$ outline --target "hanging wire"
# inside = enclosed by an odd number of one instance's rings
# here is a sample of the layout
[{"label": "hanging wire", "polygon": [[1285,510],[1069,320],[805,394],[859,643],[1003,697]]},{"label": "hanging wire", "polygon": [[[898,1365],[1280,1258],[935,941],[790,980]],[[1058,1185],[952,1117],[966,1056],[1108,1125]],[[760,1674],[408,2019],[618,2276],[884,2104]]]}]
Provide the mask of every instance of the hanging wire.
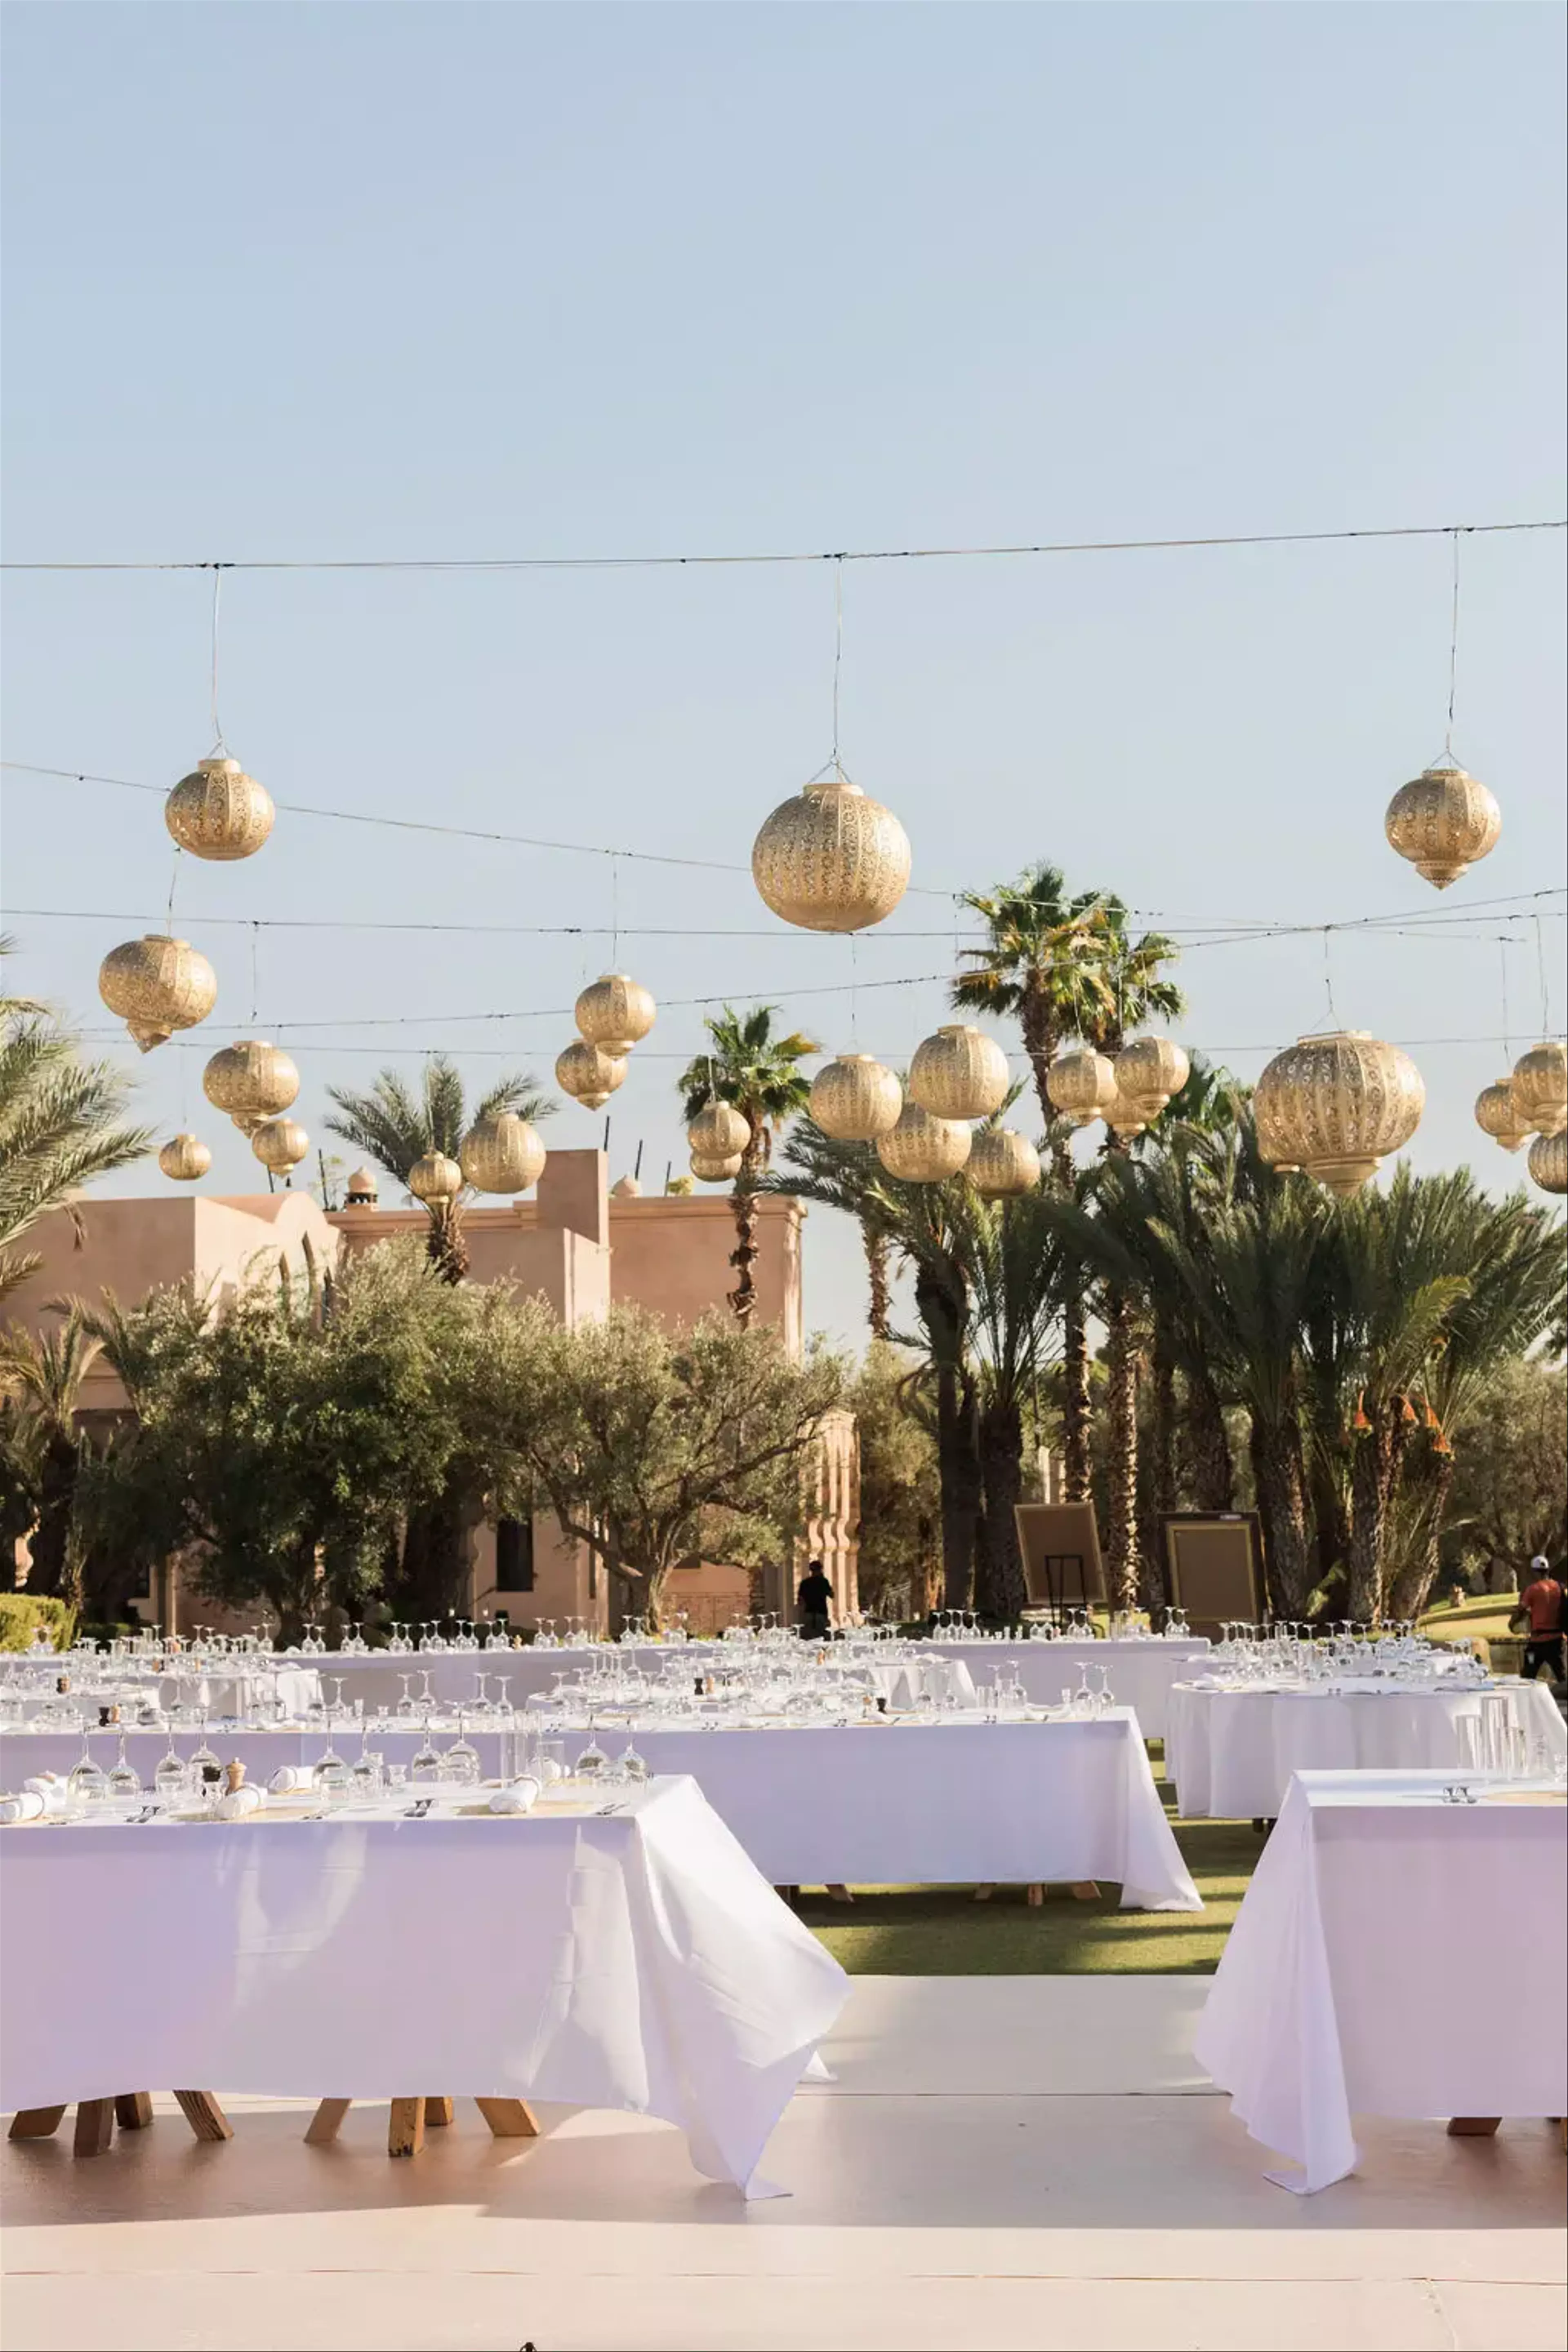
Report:
[{"label": "hanging wire", "polygon": [[253,1029],[259,1024],[259,988],[258,978],[259,923],[253,921],[251,925],[251,998],[250,1023]]},{"label": "hanging wire", "polygon": [[212,757],[226,754],[219,714],[218,683],[219,679],[219,630],[222,573],[226,566],[216,562],[213,566],[214,581],[211,622],[210,690],[210,711],[214,740]]},{"label": "hanging wire", "polygon": [[1334,926],[1325,924],[1322,928],[1325,985],[1329,1017],[1332,1029],[1337,1031],[1341,1026],[1334,998],[1331,945],[1331,940]]},{"label": "hanging wire", "polygon": [[1511,943],[1506,936],[1500,936],[1500,942],[1501,1022],[1505,1061],[1512,1062],[1508,983],[1508,950]]},{"label": "hanging wire", "polygon": [[618,939],[619,935],[619,913],[618,857],[613,856],[610,862],[611,880],[611,950],[610,967],[613,971],[618,970],[619,962]]},{"label": "hanging wire", "polygon": [[1540,981],[1542,1031],[1542,1038],[1551,1036],[1550,1017],[1550,992],[1548,965],[1545,958],[1542,919],[1538,914],[1534,919],[1538,969]]},{"label": "hanging wire", "polygon": [[173,934],[175,893],[180,871],[181,850],[175,845],[171,871],[171,879],[167,905],[166,926],[168,933]]},{"label": "hanging wire", "polygon": [[840,759],[840,693],[843,640],[843,555],[834,558],[835,645],[832,680],[832,767],[836,776],[843,773]]},{"label": "hanging wire", "polygon": [[1460,531],[1456,528],[1451,534],[1452,554],[1452,584],[1449,674],[1445,757],[1452,760],[1457,688],[1457,662],[1459,619],[1460,577]]}]

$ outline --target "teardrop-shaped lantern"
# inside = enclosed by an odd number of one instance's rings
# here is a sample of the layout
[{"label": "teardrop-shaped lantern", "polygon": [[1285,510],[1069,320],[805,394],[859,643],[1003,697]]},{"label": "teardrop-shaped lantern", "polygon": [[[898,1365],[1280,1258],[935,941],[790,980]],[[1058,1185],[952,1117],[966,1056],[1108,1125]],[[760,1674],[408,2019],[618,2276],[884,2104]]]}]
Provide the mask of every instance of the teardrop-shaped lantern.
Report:
[{"label": "teardrop-shaped lantern", "polygon": [[225,754],[204,759],[171,790],[165,803],[165,825],[177,845],[202,859],[234,862],[252,856],[267,842],[275,820],[275,807],[266,788],[244,772],[237,761]]},{"label": "teardrop-shaped lantern", "polygon": [[1111,1097],[1104,1107],[1100,1115],[1110,1132],[1121,1142],[1128,1142],[1146,1129],[1151,1114],[1139,1102],[1128,1099],[1113,1083]]},{"label": "teardrop-shaped lantern", "polygon": [[300,1091],[300,1075],[289,1055],[267,1040],[251,1039],[235,1042],[216,1053],[204,1068],[202,1084],[207,1100],[249,1135],[263,1120],[279,1115],[292,1106]]},{"label": "teardrop-shaped lantern", "polygon": [[917,1046],[910,1064],[908,1090],[911,1100],[934,1116],[947,1120],[984,1118],[1000,1108],[1007,1095],[1009,1079],[1005,1053],[995,1041],[971,1024],[956,1024],[944,1025]]},{"label": "teardrop-shaped lantern", "polygon": [[210,1150],[195,1135],[183,1131],[174,1137],[163,1146],[158,1156],[159,1170],[169,1179],[181,1182],[195,1181],[207,1173],[212,1164]]},{"label": "teardrop-shaped lantern", "polygon": [[1268,1064],[1258,1082],[1254,1097],[1260,1150],[1275,1165],[1299,1165],[1339,1197],[1349,1197],[1375,1172],[1383,1159],[1402,1147],[1417,1128],[1425,1103],[1425,1087],[1415,1065],[1398,1048],[1363,1032],[1338,1032],[1303,1037]]},{"label": "teardrop-shaped lantern", "polygon": [[167,1040],[173,1033],[196,1025],[211,1013],[218,992],[212,965],[186,941],[168,935],[151,934],[118,946],[102,961],[99,979],[100,996],[110,1011],[123,1020],[141,1050],[146,1053]]},{"label": "teardrop-shaped lantern", "polygon": [[1117,1054],[1113,1065],[1117,1098],[1142,1113],[1145,1126],[1158,1116],[1185,1084],[1190,1071],[1189,1056],[1179,1045],[1161,1035],[1144,1035],[1132,1040]]},{"label": "teardrop-shaped lantern", "polygon": [[598,1108],[624,1082],[626,1069],[626,1057],[609,1054],[601,1047],[578,1039],[559,1055],[555,1064],[555,1077],[562,1089],[589,1109]]},{"label": "teardrop-shaped lantern", "polygon": [[462,1178],[478,1192],[510,1196],[524,1192],[538,1180],[548,1157],[534,1128],[514,1112],[504,1111],[479,1119],[459,1144],[458,1161]]},{"label": "teardrop-shaped lantern", "polygon": [[1510,1093],[1515,1114],[1532,1131],[1552,1137],[1561,1131],[1568,1122],[1568,1050],[1562,1042],[1543,1041],[1529,1050],[1515,1065],[1510,1082]]},{"label": "teardrop-shaped lantern", "polygon": [[650,1033],[655,1024],[657,1007],[649,991],[626,974],[603,974],[576,998],[575,1021],[583,1039],[615,1055],[624,1055]]},{"label": "teardrop-shaped lantern", "polygon": [[1568,1131],[1561,1129],[1552,1133],[1538,1135],[1530,1150],[1527,1165],[1531,1179],[1542,1191],[1560,1196],[1568,1192]]},{"label": "teardrop-shaped lantern", "polygon": [[826,1063],[812,1083],[809,1111],[816,1126],[830,1138],[840,1141],[870,1142],[892,1129],[903,1105],[902,1089],[896,1076],[870,1055],[851,1052]]},{"label": "teardrop-shaped lantern", "polygon": [[752,1142],[752,1128],[744,1117],[730,1104],[715,1100],[706,1105],[687,1129],[688,1144],[694,1158],[717,1160],[742,1155]]},{"label": "teardrop-shaped lantern", "polygon": [[984,1128],[974,1133],[963,1171],[965,1179],[981,1197],[989,1200],[1016,1196],[1032,1191],[1039,1181],[1042,1168],[1037,1151],[1026,1138],[1005,1128]]},{"label": "teardrop-shaped lantern", "polygon": [[1517,1152],[1529,1139],[1533,1129],[1519,1118],[1513,1105],[1510,1078],[1505,1077],[1482,1090],[1475,1103],[1475,1118],[1481,1129],[1507,1151]]},{"label": "teardrop-shaped lantern", "polygon": [[731,1181],[740,1174],[742,1163],[742,1154],[737,1153],[727,1155],[705,1155],[693,1151],[689,1157],[690,1174],[700,1181],[714,1183]]},{"label": "teardrop-shaped lantern", "polygon": [[876,1149],[880,1163],[890,1176],[910,1182],[938,1182],[958,1173],[968,1160],[973,1143],[973,1130],[965,1124],[936,1117],[912,1101],[907,1101],[894,1128],[877,1140]]},{"label": "teardrop-shaped lantern", "polygon": [[814,931],[855,932],[882,921],[900,902],[909,881],[911,848],[898,817],[840,775],[809,784],[770,814],[755,839],[752,860],[753,880],[765,904],[787,922]]},{"label": "teardrop-shaped lantern", "polygon": [[1110,1059],[1089,1047],[1067,1051],[1053,1061],[1047,1075],[1047,1094],[1052,1106],[1075,1127],[1084,1128],[1103,1116],[1106,1107],[1114,1099],[1117,1090],[1114,1066]]},{"label": "teardrop-shaped lantern", "polygon": [[437,1206],[455,1200],[462,1188],[464,1177],[460,1162],[439,1151],[430,1151],[413,1162],[406,1180],[407,1191],[426,1206]]},{"label": "teardrop-shaped lantern", "polygon": [[1487,787],[1458,766],[1445,764],[1426,770],[1394,793],[1385,814],[1385,830],[1390,845],[1435,887],[1442,890],[1491,850],[1500,835],[1501,816],[1497,800]]},{"label": "teardrop-shaped lantern", "polygon": [[267,1120],[257,1128],[250,1139],[253,1155],[274,1173],[286,1173],[303,1160],[310,1149],[310,1136],[299,1122],[285,1117]]}]

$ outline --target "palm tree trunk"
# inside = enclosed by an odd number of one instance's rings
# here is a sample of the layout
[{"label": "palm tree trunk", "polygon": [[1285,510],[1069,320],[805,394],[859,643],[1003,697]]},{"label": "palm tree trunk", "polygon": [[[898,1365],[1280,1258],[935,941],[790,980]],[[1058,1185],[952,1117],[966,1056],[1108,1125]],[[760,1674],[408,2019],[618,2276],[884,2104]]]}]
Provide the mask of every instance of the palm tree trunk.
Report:
[{"label": "palm tree trunk", "polygon": [[1131,1302],[1114,1288],[1107,1294],[1108,1369],[1107,1389],[1110,1570],[1118,1607],[1129,1610],[1137,1606],[1139,1580],[1137,1492],[1138,1458],[1137,1381]]},{"label": "palm tree trunk", "polygon": [[890,1335],[890,1301],[889,1245],[887,1234],[868,1219],[861,1224],[869,1286],[868,1318],[870,1335],[874,1340],[887,1341]]},{"label": "palm tree trunk", "polygon": [[75,1538],[75,1501],[80,1462],[77,1442],[58,1427],[51,1430],[45,1442],[38,1490],[37,1519],[29,1544],[31,1564],[27,1580],[28,1592],[57,1597],[79,1609],[81,1597],[79,1566]]},{"label": "palm tree trunk", "polygon": [[1164,1549],[1164,1521],[1179,1508],[1175,1441],[1177,1409],[1174,1361],[1165,1328],[1156,1313],[1152,1356],[1151,1498],[1152,1524],[1142,1531],[1143,1570],[1142,1586],[1145,1606],[1161,1607],[1169,1598]]},{"label": "palm tree trunk", "polygon": [[1199,1511],[1226,1512],[1235,1508],[1235,1470],[1220,1397],[1207,1369],[1189,1374],[1186,1384],[1187,1428],[1192,1458],[1194,1502]]},{"label": "palm tree trunk", "polygon": [[468,1255],[460,1216],[455,1203],[447,1202],[432,1212],[426,1246],[431,1261],[443,1280],[455,1286],[464,1280],[468,1269]]},{"label": "palm tree trunk", "polygon": [[1380,1621],[1382,1553],[1387,1490],[1386,1440],[1379,1412],[1373,1428],[1357,1435],[1352,1459],[1351,1489],[1348,1614],[1357,1622],[1374,1624]]},{"label": "palm tree trunk", "polygon": [[728,1262],[736,1269],[736,1286],[727,1296],[742,1330],[749,1328],[754,1311],[757,1295],[753,1268],[758,1256],[756,1201],[758,1181],[766,1170],[770,1138],[761,1121],[753,1116],[752,1137],[746,1147],[731,1196],[731,1206],[738,1243]]},{"label": "palm tree trunk", "polygon": [[1289,1422],[1266,1423],[1253,1416],[1253,1459],[1259,1509],[1266,1528],[1268,1595],[1275,1616],[1303,1619],[1312,1588],[1312,1562],[1309,1540],[1299,1431]]},{"label": "palm tree trunk", "polygon": [[976,1595],[983,1611],[999,1622],[1016,1623],[1028,1602],[1015,1510],[1022,1496],[1023,1428],[1018,1405],[993,1400],[981,1409],[978,1424],[979,1456],[984,1487],[983,1590]]},{"label": "palm tree trunk", "polygon": [[1395,1580],[1389,1602],[1389,1614],[1396,1622],[1417,1620],[1426,1606],[1441,1564],[1441,1542],[1456,1467],[1452,1450],[1433,1453],[1426,1537],[1421,1559],[1407,1564]]},{"label": "palm tree trunk", "polygon": [[1063,1310],[1062,1399],[1062,1459],[1063,1499],[1073,1503],[1089,1499],[1091,1482],[1091,1416],[1089,1357],[1084,1291],[1077,1290],[1068,1296]]}]

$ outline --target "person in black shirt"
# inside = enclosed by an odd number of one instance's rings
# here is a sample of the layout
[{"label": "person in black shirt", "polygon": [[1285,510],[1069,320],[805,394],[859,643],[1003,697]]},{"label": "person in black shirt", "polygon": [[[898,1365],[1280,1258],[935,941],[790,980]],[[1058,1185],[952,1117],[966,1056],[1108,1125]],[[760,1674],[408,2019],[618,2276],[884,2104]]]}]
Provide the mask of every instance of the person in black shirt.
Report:
[{"label": "person in black shirt", "polygon": [[830,1615],[833,1597],[832,1589],[819,1560],[812,1560],[797,1591],[798,1631],[803,1639],[820,1641],[826,1638],[830,1629]]}]

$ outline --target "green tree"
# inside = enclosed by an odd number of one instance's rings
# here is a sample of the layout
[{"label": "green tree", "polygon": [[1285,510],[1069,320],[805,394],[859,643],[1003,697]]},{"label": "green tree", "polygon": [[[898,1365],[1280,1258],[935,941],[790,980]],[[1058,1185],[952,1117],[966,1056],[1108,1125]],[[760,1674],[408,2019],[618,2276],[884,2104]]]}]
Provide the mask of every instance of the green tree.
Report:
[{"label": "green tree", "polygon": [[1447,1494],[1447,1531],[1448,1554],[1475,1569],[1501,1559],[1513,1569],[1522,1588],[1531,1558],[1542,1553],[1559,1563],[1568,1549],[1568,1370],[1533,1356],[1501,1360],[1491,1366],[1485,1380],[1471,1386],[1452,1427],[1452,1480]]},{"label": "green tree", "polygon": [[874,1339],[846,1399],[856,1415],[859,1444],[860,1491],[858,1579],[861,1604],[870,1615],[923,1616],[933,1605],[941,1588],[941,1486],[933,1420],[921,1395],[923,1363],[920,1356]]},{"label": "green tree", "polygon": [[14,1324],[0,1341],[0,1391],[18,1407],[17,1462],[28,1465],[33,1503],[28,1584],[31,1593],[55,1596],[79,1609],[82,1598],[82,1547],[77,1508],[77,1490],[88,1444],[75,1418],[82,1383],[101,1349],[79,1311],[71,1308],[58,1328],[36,1335]]},{"label": "green tree", "polygon": [[760,1006],[742,1015],[725,1006],[721,1013],[704,1022],[710,1042],[709,1050],[694,1058],[678,1082],[688,1126],[712,1101],[729,1104],[746,1120],[751,1130],[731,1198],[738,1242],[730,1261],[736,1270],[736,1285],[728,1300],[742,1330],[750,1325],[755,1308],[756,1199],[770,1165],[774,1137],[780,1123],[805,1108],[811,1088],[798,1064],[821,1047],[800,1033],[776,1036],[773,1025],[777,1008]]}]

